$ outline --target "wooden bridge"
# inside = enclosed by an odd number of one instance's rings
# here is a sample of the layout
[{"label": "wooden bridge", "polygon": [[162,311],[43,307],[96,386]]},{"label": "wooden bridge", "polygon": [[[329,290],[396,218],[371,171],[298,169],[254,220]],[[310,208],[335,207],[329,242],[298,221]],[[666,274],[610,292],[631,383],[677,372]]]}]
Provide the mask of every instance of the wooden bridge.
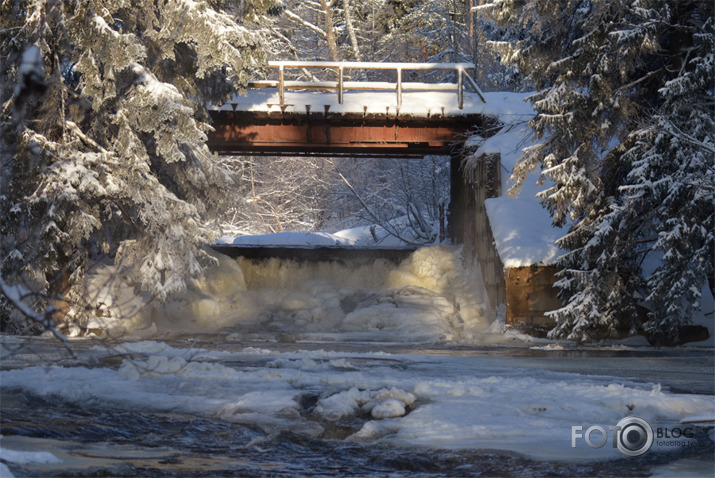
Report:
[{"label": "wooden bridge", "polygon": [[[352,156],[358,155],[404,157],[432,154],[449,154],[454,145],[464,142],[466,137],[476,132],[482,134],[497,121],[488,112],[485,97],[469,72],[475,69],[471,63],[395,63],[297,62],[269,62],[269,68],[277,72],[277,79],[251,82],[248,94],[211,110],[214,131],[209,136],[209,147],[214,151],[234,154]],[[331,81],[286,80],[287,72],[297,70],[310,77],[315,69],[330,73],[336,78]],[[394,77],[394,82],[345,80],[348,73],[375,74]],[[440,73],[452,76],[453,82],[428,83],[413,80]]]}]

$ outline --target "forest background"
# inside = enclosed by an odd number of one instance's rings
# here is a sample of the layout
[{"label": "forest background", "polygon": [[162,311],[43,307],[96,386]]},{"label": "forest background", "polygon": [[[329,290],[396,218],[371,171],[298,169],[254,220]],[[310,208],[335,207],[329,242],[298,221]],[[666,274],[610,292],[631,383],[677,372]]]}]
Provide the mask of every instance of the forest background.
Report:
[{"label": "forest background", "polygon": [[532,91],[534,141],[513,172],[514,194],[529,171],[538,170],[552,185],[540,197],[557,225],[570,225],[560,244],[568,253],[559,261],[562,308],[552,313],[557,325],[550,334],[580,341],[595,340],[629,331],[672,342],[697,309],[704,282],[713,287],[714,108],[713,5],[711,1],[641,0],[620,1],[530,0],[461,1],[366,0],[275,1],[5,0],[1,7],[0,229],[0,323],[3,331],[14,333],[58,332],[60,323],[93,310],[83,293],[88,267],[109,258],[153,301],[183,292],[188,282],[216,262],[204,248],[223,230],[246,234],[292,230],[337,229],[410,217],[411,237],[426,244],[435,240],[422,225],[440,221],[448,193],[446,161],[431,157],[409,163],[361,159],[217,158],[204,145],[210,123],[206,105],[222,103],[264,73],[267,59],[451,62],[475,61],[477,82],[487,91]]}]

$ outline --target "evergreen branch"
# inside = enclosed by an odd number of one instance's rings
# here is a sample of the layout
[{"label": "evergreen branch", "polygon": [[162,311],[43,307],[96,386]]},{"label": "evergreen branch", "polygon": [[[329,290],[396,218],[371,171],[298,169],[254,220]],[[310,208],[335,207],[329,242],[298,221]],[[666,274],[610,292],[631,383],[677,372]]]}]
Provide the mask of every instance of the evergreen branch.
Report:
[{"label": "evergreen branch", "polygon": [[648,72],[648,73],[640,78],[618,88],[618,91],[626,91],[631,89],[643,82],[658,74],[661,74],[665,72],[665,68],[661,68],[656,70]]},{"label": "evergreen branch", "polygon": [[667,128],[672,135],[699,148],[703,149],[711,154],[715,154],[715,147],[712,146],[684,132],[674,124],[671,122],[667,122],[666,125],[670,128]]},{"label": "evergreen branch", "polygon": [[104,154],[109,154],[109,152],[93,140],[84,134],[81,130],[77,124],[71,121],[67,120],[66,123],[69,128],[70,132],[74,134],[79,139],[88,146],[91,147]]}]

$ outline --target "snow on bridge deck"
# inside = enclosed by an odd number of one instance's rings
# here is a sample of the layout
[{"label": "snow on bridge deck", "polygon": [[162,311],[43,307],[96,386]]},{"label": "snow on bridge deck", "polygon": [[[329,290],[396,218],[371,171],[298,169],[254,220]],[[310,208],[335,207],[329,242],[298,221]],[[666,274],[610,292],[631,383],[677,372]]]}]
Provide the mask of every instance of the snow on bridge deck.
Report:
[{"label": "snow on bridge deck", "polygon": [[463,109],[459,108],[457,94],[452,91],[403,91],[402,107],[398,110],[395,91],[345,91],[340,104],[336,92],[284,91],[284,104],[280,105],[280,94],[276,88],[250,90],[246,96],[236,96],[232,102],[213,108],[211,114],[215,131],[209,134],[209,147],[214,151],[232,154],[340,154],[400,157],[422,156],[426,154],[449,154],[453,145],[464,141],[475,134],[485,137],[494,131],[503,116],[524,115],[525,105],[506,100],[503,93],[484,93],[485,103],[477,93],[464,92]]},{"label": "snow on bridge deck", "polygon": [[442,91],[415,91],[403,92],[402,104],[398,113],[397,99],[394,92],[380,91],[346,91],[341,105],[337,96],[334,92],[292,91],[285,93],[285,104],[281,107],[279,90],[275,88],[250,90],[246,96],[237,96],[230,102],[212,109],[216,111],[239,112],[305,114],[309,111],[323,113],[327,110],[331,114],[351,116],[367,116],[374,117],[386,115],[390,117],[431,119],[440,117],[462,119],[479,115],[498,116],[501,105],[489,103],[490,94],[486,92],[487,103],[483,102],[477,94],[465,92],[463,108],[459,110],[457,96],[454,92]]}]

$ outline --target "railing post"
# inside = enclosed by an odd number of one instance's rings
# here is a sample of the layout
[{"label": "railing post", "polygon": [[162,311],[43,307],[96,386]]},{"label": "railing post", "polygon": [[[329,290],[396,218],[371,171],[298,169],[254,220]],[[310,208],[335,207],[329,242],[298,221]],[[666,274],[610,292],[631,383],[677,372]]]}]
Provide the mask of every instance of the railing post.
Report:
[{"label": "railing post", "polygon": [[282,63],[279,67],[279,98],[280,106],[284,106],[285,102],[285,95],[284,66]]},{"label": "railing post", "polygon": [[340,65],[339,69],[338,84],[338,98],[339,104],[343,105],[343,93],[344,69],[343,65]]},{"label": "railing post", "polygon": [[464,71],[461,65],[458,69],[458,83],[457,87],[458,91],[458,106],[461,111],[463,109],[464,101],[464,96],[463,79]]},{"label": "railing post", "polygon": [[472,77],[467,73],[465,71],[464,76],[469,83],[480,98],[483,103],[487,103],[483,93]]},{"label": "railing post", "polygon": [[397,70],[397,85],[396,87],[397,91],[397,108],[401,108],[402,100],[402,69],[401,67],[397,67],[396,72]]}]

